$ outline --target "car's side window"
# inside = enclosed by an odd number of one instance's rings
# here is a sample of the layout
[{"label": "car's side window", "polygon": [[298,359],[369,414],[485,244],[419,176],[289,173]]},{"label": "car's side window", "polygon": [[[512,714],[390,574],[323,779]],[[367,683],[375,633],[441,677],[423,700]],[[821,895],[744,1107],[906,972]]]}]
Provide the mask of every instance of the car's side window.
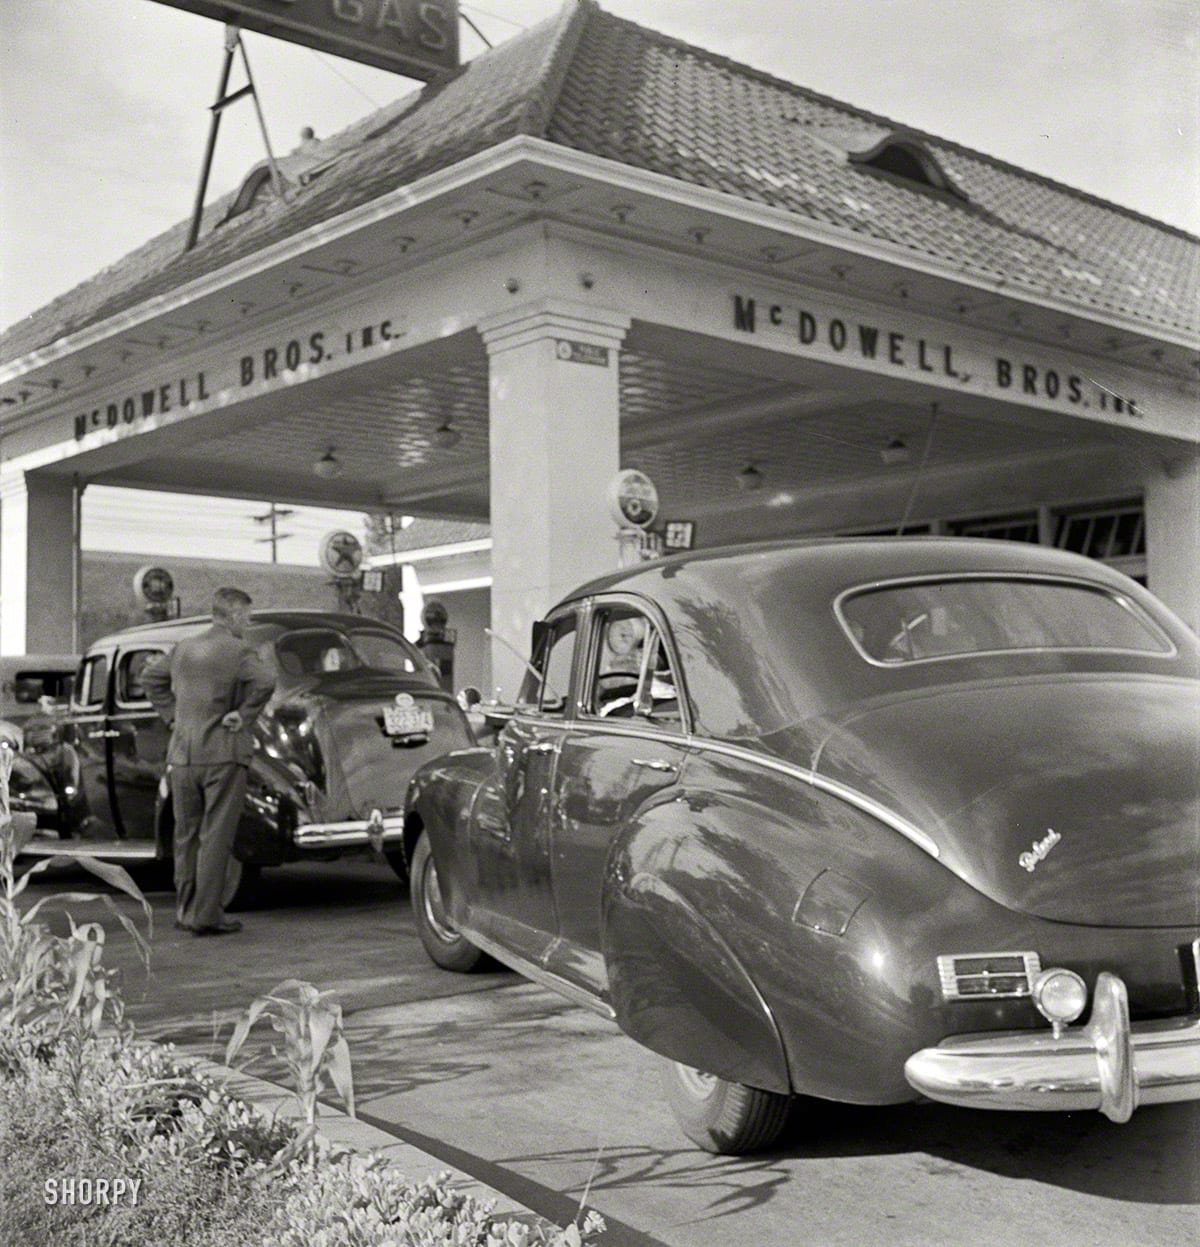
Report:
[{"label": "car's side window", "polygon": [[82,676],[78,690],[79,706],[90,709],[98,709],[103,707],[106,695],[109,665],[108,655],[102,653],[87,659],[83,665]]},{"label": "car's side window", "polygon": [[565,715],[578,632],[577,619],[573,613],[556,618],[544,631],[534,653],[519,699],[523,703],[536,705],[543,715]]},{"label": "car's side window", "polygon": [[677,725],[681,720],[676,678],[665,643],[653,621],[634,607],[618,605],[600,609],[596,615],[598,638],[595,666],[583,701],[587,713],[606,718],[627,718],[637,716],[655,722]]},{"label": "car's side window", "polygon": [[116,673],[116,699],[119,706],[146,705],[148,700],[142,684],[142,673],[149,662],[160,655],[161,649],[149,649],[127,650],[118,659]]}]

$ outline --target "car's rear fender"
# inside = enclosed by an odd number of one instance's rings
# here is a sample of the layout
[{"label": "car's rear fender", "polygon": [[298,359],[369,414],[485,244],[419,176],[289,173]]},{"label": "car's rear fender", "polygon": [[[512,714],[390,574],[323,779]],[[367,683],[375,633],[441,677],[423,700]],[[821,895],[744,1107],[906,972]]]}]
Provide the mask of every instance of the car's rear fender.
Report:
[{"label": "car's rear fender", "polygon": [[[244,863],[259,866],[276,866],[297,857],[291,834],[306,806],[306,796],[301,786],[289,772],[257,752],[248,769],[246,796],[233,847],[233,855]],[[156,858],[169,861],[173,855],[175,823],[166,775],[160,780],[155,813]]]},{"label": "car's rear fender", "polygon": [[784,1046],[773,1014],[741,957],[701,908],[679,877],[666,878],[656,865],[664,849],[685,842],[693,830],[684,804],[671,800],[642,811],[615,843],[606,874],[602,905],[602,942],[610,999],[622,1030],[644,1046],[667,1057],[720,1076],[763,1089],[786,1093],[791,1085]]},{"label": "car's rear fender", "polygon": [[[937,1023],[930,992],[936,985],[933,956],[909,946],[919,914],[936,913],[949,893],[969,890],[919,846],[865,812],[792,776],[765,771],[746,782],[744,767],[727,770],[723,759],[691,760],[685,778],[691,782],[670,801],[643,812],[614,843],[606,872],[603,938],[611,995],[623,1028],[648,1046],[725,1077],[763,1087],[865,1103],[886,1103],[913,1097],[903,1077],[903,1060]],[[912,984],[914,958],[930,984]]]}]

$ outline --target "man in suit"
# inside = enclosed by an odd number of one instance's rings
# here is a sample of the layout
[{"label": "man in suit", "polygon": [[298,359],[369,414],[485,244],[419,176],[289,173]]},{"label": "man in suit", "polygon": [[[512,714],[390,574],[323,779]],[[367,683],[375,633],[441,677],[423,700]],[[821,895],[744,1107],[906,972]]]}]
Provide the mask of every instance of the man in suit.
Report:
[{"label": "man in suit", "polygon": [[176,925],[200,935],[231,934],[241,929],[241,923],[226,917],[222,903],[225,876],[245,796],[247,768],[254,749],[250,728],[273,691],[274,681],[253,648],[242,639],[250,614],[251,598],[238,588],[219,588],[213,596],[211,628],[180,641],[171,653],[152,660],[142,672],[143,689],[172,731],[167,757],[175,820]]}]

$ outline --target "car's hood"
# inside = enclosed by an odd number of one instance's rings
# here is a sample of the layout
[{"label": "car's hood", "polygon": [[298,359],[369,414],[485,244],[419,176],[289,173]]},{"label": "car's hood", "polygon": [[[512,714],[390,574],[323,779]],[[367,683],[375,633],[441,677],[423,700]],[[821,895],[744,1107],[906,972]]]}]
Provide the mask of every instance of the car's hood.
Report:
[{"label": "car's hood", "polygon": [[1200,686],[1196,681],[1129,677],[1077,677],[948,687],[873,705],[836,724],[815,755],[815,771],[869,795],[932,836],[947,867],[988,896],[1010,908],[1046,919],[1095,925],[1168,926],[1200,924]]}]

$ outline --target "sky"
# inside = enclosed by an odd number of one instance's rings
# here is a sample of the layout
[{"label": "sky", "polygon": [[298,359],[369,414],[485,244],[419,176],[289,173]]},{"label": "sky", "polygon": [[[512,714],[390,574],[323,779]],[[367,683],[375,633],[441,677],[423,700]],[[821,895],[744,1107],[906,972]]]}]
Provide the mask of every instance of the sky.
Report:
[{"label": "sky", "polygon": [[[1200,0],[601,0],[602,8],[838,99],[1000,158],[1200,235]],[[150,0],[0,0],[0,327],[9,325],[191,214],[223,52],[221,24]],[[323,138],[420,85],[406,78],[249,32],[243,37],[273,149],[278,156],[295,148],[306,125]],[[225,110],[208,197],[231,190],[265,153],[254,109],[249,99]],[[460,11],[494,44],[559,10],[561,0],[460,0]],[[137,528],[138,498],[93,487],[84,543],[94,548],[108,504],[119,519],[102,531],[122,541],[121,526]],[[229,520],[219,557],[270,558],[253,522],[235,532],[233,520],[256,504],[236,503]],[[298,537],[281,545],[280,558],[315,560],[316,543]],[[485,50],[481,38],[463,22],[459,34],[464,60]],[[153,518],[162,502],[147,498],[146,539],[163,532]],[[240,64],[230,85],[242,83]]]}]

